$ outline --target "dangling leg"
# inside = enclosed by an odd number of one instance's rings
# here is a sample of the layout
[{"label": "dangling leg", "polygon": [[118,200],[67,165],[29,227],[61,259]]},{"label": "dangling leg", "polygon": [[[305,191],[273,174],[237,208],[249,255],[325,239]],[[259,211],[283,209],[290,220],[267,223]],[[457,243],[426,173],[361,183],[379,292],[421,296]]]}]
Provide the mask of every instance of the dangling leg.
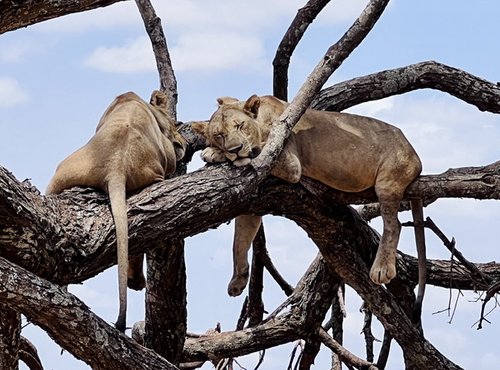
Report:
[{"label": "dangling leg", "polygon": [[261,223],[261,216],[249,215],[240,215],[235,220],[235,228],[233,246],[233,275],[228,286],[228,294],[231,296],[239,296],[248,283],[249,275],[249,267],[247,254],[259,228]]},{"label": "dangling leg", "polygon": [[396,253],[401,227],[397,215],[402,197],[392,194],[386,195],[381,191],[377,191],[383,223],[383,231],[375,259],[370,271],[370,277],[373,282],[377,284],[388,284],[390,280],[396,276]]}]

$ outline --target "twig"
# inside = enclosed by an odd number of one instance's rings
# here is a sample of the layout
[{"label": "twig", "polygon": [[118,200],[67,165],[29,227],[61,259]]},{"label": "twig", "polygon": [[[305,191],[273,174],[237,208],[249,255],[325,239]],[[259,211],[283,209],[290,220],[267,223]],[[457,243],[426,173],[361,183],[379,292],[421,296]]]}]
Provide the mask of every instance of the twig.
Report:
[{"label": "twig", "polygon": [[269,255],[266,245],[264,240],[264,243],[258,243],[257,246],[253,246],[254,252],[264,266],[276,282],[281,288],[287,296],[291,295],[294,289],[281,275],[273,263]]},{"label": "twig", "polygon": [[457,259],[461,264],[471,272],[473,276],[480,279],[483,283],[491,284],[492,280],[491,278],[483,273],[478,269],[476,265],[467,260],[464,256],[456,247],[454,238],[450,241],[438,227],[431,219],[430,217],[426,217],[425,226],[431,230],[441,239],[443,243],[448,249]]},{"label": "twig", "polygon": [[490,323],[485,317],[486,315],[484,314],[485,308],[486,305],[489,301],[495,294],[500,292],[500,282],[495,282],[497,283],[492,284],[488,290],[487,289],[486,295],[482,304],[481,311],[480,319],[478,323],[477,330],[483,329],[482,328],[482,322],[485,321],[489,323]]},{"label": "twig", "polygon": [[300,352],[298,356],[296,364],[298,364],[302,355],[303,351],[304,344],[303,340],[298,340],[294,346],[290,356],[290,360],[288,365],[287,370],[293,370],[297,367],[296,366],[294,367],[293,365],[297,350],[300,348]]},{"label": "twig", "polygon": [[368,362],[374,362],[373,342],[376,341],[381,342],[375,338],[371,330],[372,319],[372,315],[371,311],[367,308],[364,302],[361,308],[360,307],[360,312],[364,313],[364,323],[362,331],[364,335],[365,339],[366,358]]}]

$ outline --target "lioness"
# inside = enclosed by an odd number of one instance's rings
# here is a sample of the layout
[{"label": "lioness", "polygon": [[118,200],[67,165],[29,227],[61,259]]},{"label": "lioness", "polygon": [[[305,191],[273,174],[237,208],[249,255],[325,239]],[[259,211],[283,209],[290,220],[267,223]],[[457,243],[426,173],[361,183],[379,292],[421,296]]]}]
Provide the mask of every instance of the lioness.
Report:
[{"label": "lioness", "polygon": [[[370,275],[372,281],[378,284],[388,283],[396,274],[395,261],[400,229],[397,213],[406,188],[422,171],[421,161],[413,148],[398,128],[375,119],[351,114],[320,111],[308,109],[295,126],[270,174],[294,184],[303,176],[310,177],[338,190],[349,192],[357,192],[374,187],[379,200],[384,229]],[[219,107],[208,122],[197,122],[192,125],[194,130],[205,137],[208,147],[202,150],[201,158],[208,163],[231,161],[237,166],[245,166],[260,153],[267,140],[273,120],[281,115],[288,104],[271,96],[253,96],[244,101],[226,97],[218,99]],[[247,253],[261,223],[261,216],[242,215],[236,218],[233,251],[234,272],[228,287],[228,295],[235,296],[241,294],[248,281],[248,268]],[[423,297],[423,283],[419,289],[419,299]]]},{"label": "lioness", "polygon": [[118,318],[115,327],[121,331],[125,332],[127,297],[127,277],[129,287],[139,290],[145,287],[145,280],[142,269],[143,256],[135,256],[128,260],[128,230],[126,193],[140,189],[161,180],[176,170],[176,162],[184,156],[186,145],[184,138],[177,132],[175,125],[167,116],[167,96],[159,91],[153,91],[149,105],[133,92],[128,92],[117,97],[106,110],[99,122],[95,134],[86,145],[76,151],[60,163],[46,190],[46,194],[57,194],[74,186],[86,186],[100,189],[108,193],[116,230],[119,292],[120,305]]}]

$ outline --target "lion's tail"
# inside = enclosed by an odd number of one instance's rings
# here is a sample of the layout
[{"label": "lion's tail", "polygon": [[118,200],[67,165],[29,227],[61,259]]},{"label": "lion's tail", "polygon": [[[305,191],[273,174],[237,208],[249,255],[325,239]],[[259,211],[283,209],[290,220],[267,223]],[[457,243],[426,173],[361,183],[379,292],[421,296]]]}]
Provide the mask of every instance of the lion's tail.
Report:
[{"label": "lion's tail", "polygon": [[126,179],[124,175],[116,175],[111,177],[107,185],[116,232],[117,248],[118,279],[119,295],[119,314],[115,326],[121,333],[125,331],[126,322],[127,300],[127,279],[128,257],[128,226],[126,196]]}]

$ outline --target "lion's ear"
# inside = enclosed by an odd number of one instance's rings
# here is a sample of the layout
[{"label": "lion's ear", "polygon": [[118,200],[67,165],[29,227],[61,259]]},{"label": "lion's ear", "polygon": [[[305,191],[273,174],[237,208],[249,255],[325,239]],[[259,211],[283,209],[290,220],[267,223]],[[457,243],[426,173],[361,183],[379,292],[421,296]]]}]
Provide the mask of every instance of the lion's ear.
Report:
[{"label": "lion's ear", "polygon": [[258,112],[260,105],[260,99],[257,95],[253,94],[245,103],[243,109],[248,113],[254,118],[256,118],[258,114]]},{"label": "lion's ear", "polygon": [[151,95],[150,104],[159,108],[167,109],[168,105],[168,99],[167,95],[163,92],[158,90],[154,90]]},{"label": "lion's ear", "polygon": [[202,136],[206,139],[208,138],[206,130],[208,126],[208,122],[206,121],[194,121],[196,122],[191,122],[191,127],[193,131],[194,132]]},{"label": "lion's ear", "polygon": [[219,106],[226,105],[224,104],[229,104],[233,103],[238,102],[238,99],[231,97],[220,97],[216,99]]}]

